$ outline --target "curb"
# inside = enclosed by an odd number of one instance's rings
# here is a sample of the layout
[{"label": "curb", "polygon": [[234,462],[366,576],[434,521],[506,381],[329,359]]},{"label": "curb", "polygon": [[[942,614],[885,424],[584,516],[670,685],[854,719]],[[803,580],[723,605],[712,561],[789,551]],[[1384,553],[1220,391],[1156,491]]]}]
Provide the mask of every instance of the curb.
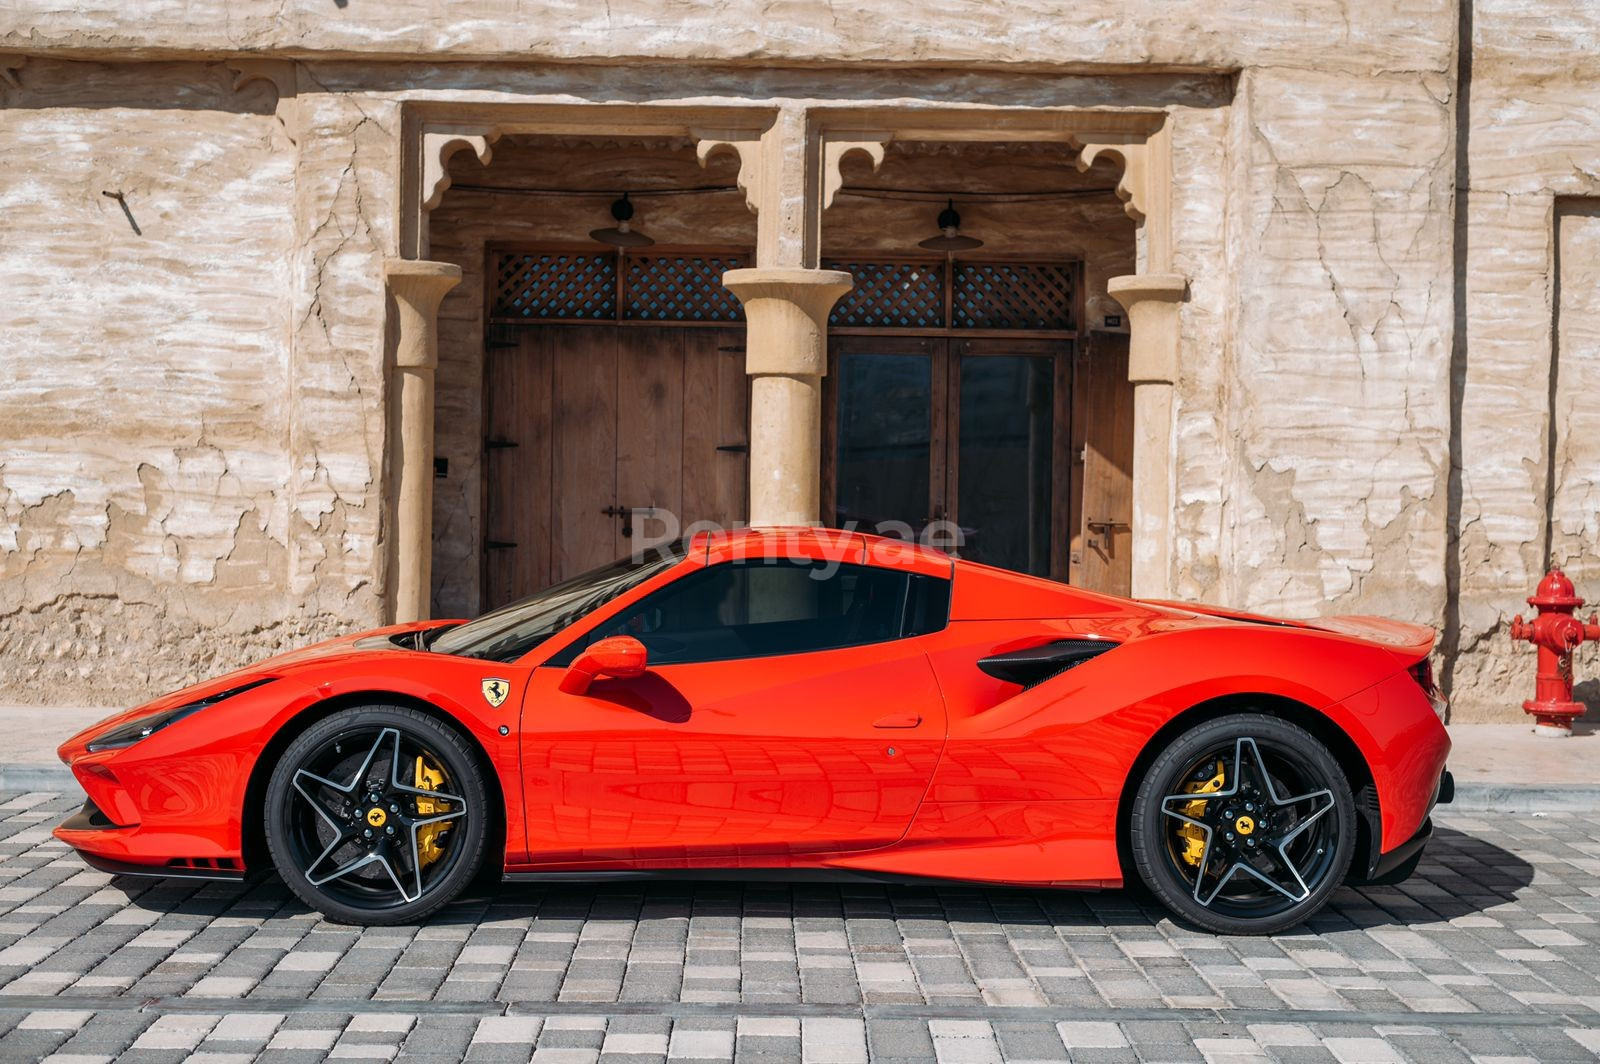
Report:
[{"label": "curb", "polygon": [[[1553,785],[1547,786],[1480,783],[1462,783],[1458,781],[1454,798],[1450,804],[1438,807],[1437,812],[1520,814],[1568,812],[1600,812],[1600,785]],[[71,795],[79,792],[79,786],[68,767],[60,764],[0,764],[0,791],[54,791]]]},{"label": "curb", "polygon": [[1600,812],[1600,785],[1518,785],[1483,783],[1462,783],[1458,780],[1453,801],[1435,811],[1488,812],[1507,814],[1566,812]]},{"label": "curb", "polygon": [[81,789],[68,766],[61,764],[0,764],[0,790],[11,791],[55,791],[75,793]]}]

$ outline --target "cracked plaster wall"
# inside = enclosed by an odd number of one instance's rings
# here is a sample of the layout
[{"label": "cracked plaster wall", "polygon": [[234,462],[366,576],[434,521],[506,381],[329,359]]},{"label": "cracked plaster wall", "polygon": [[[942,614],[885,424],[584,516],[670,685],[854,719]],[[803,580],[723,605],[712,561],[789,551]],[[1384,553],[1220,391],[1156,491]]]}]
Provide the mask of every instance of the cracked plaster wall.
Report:
[{"label": "cracked plaster wall", "polygon": [[[356,12],[305,2],[181,3],[56,5],[30,0],[0,13],[0,49],[31,53],[20,89],[1,86],[0,144],[32,162],[0,178],[5,372],[0,697],[134,697],[320,633],[377,622],[384,579],[380,533],[384,424],[381,260],[393,244],[398,100],[409,93],[484,99],[657,99],[665,77],[681,96],[899,98],[932,83],[907,67],[885,78],[883,64],[960,64],[929,91],[992,101],[1140,103],[1174,107],[1174,265],[1191,278],[1177,395],[1174,588],[1178,594],[1289,613],[1375,611],[1440,624],[1447,620],[1452,329],[1453,9],[1415,0],[1373,7],[1240,0],[1190,9],[1163,3],[1060,5],[1014,1],[979,12],[950,0],[885,9],[747,1],[671,12],[648,2],[520,6],[414,0]],[[1466,333],[1471,354],[1461,371],[1460,647],[1454,698],[1462,715],[1515,717],[1533,655],[1502,644],[1504,624],[1541,571],[1549,365],[1553,342],[1556,197],[1596,196],[1600,111],[1589,80],[1600,15],[1486,0],[1475,11]],[[1562,352],[1556,542],[1585,574],[1594,561],[1592,431],[1581,415],[1587,356]],[[188,59],[242,52],[300,58],[287,107],[260,81],[235,93],[221,63],[64,63],[55,58]],[[1216,104],[1191,104],[1151,69],[1239,72]],[[624,67],[423,66],[416,58],[648,58]],[[145,234],[137,240],[101,186],[117,177]],[[1036,71],[1035,80],[992,86],[978,70]],[[1119,74],[1068,86],[1045,71]],[[1565,308],[1577,353],[1587,306]],[[787,74],[772,63],[856,69]],[[809,76],[832,91],[794,89]]]},{"label": "cracked plaster wall", "polygon": [[[351,121],[341,104],[303,108],[312,150],[297,159],[296,131],[275,112],[275,92],[262,82],[234,91],[234,73],[219,63],[108,64],[33,60],[20,88],[1,87],[0,153],[9,162],[0,189],[0,332],[6,340],[0,376],[0,700],[118,702],[146,696],[378,617],[373,556],[381,409],[365,411],[382,386],[372,358],[382,314],[381,292],[367,276],[374,244],[352,223]],[[355,132],[355,141],[386,152],[388,137]]]},{"label": "cracked plaster wall", "polygon": [[[1462,409],[1459,496],[1459,610],[1452,636],[1460,647],[1452,700],[1464,717],[1503,715],[1533,693],[1534,649],[1508,641],[1512,615],[1533,613],[1524,603],[1551,561],[1562,566],[1591,604],[1600,598],[1600,426],[1593,412],[1600,376],[1600,309],[1595,302],[1600,246],[1594,217],[1600,194],[1600,9],[1585,4],[1533,5],[1513,0],[1478,0],[1473,9],[1466,248],[1466,291],[1462,306],[1467,352],[1456,379]],[[1600,707],[1600,656],[1588,647],[1578,653],[1575,671],[1591,711]]]}]

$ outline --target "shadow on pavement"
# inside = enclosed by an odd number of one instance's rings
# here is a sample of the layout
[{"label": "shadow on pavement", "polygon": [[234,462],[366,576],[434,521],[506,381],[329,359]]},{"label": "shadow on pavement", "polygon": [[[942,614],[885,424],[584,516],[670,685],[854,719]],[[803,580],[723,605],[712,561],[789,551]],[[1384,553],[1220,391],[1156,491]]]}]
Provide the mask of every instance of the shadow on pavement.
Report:
[{"label": "shadow on pavement", "polygon": [[[799,873],[704,873],[693,879],[668,876],[632,879],[565,880],[546,883],[510,883],[470,893],[429,919],[433,925],[475,924],[487,919],[533,918],[533,930],[560,924],[573,930],[586,919],[621,919],[641,922],[736,917],[889,919],[1066,928],[1156,926],[1172,917],[1137,884],[1118,891],[1092,892],[998,887],[952,882],[825,881]],[[1533,879],[1533,866],[1494,842],[1456,830],[1440,827],[1414,877],[1395,887],[1341,887],[1328,906],[1305,926],[1313,933],[1447,921],[1511,902]],[[291,917],[307,912],[275,876],[255,876],[240,884],[118,879],[138,907],[197,915]]]}]

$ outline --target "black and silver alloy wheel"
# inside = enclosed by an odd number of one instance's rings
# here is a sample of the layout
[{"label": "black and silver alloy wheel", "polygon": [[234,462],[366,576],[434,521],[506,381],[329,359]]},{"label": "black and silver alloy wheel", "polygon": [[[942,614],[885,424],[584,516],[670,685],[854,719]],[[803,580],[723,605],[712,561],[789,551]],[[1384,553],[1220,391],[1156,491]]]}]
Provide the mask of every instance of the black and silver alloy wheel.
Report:
[{"label": "black and silver alloy wheel", "polygon": [[307,904],[340,921],[368,924],[404,923],[420,919],[454,898],[474,876],[482,859],[486,822],[485,788],[476,763],[460,734],[430,716],[405,707],[369,706],[343,710],[314,725],[292,742],[274,769],[266,794],[267,838],[273,861],[282,878]]},{"label": "black and silver alloy wheel", "polygon": [[1348,781],[1334,756],[1309,732],[1279,718],[1258,714],[1239,714],[1208,721],[1183,734],[1154,760],[1135,797],[1129,836],[1141,879],[1179,917],[1209,930],[1239,934],[1271,934],[1303,921],[1319,909],[1344,878],[1354,852],[1356,814]]}]

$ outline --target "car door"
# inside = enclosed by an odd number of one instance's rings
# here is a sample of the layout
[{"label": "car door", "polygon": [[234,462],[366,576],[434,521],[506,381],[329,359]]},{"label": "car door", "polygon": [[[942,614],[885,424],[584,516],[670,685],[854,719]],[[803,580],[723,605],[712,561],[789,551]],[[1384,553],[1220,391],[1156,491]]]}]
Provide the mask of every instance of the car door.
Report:
[{"label": "car door", "polygon": [[[783,864],[799,855],[855,851],[888,845],[903,837],[931,781],[945,738],[946,710],[921,638],[947,615],[948,580],[863,565],[815,565],[802,560],[727,560],[698,569],[609,616],[550,664],[534,670],[522,714],[522,754],[529,851],[535,864],[573,867],[618,862],[634,867]],[[617,633],[638,637],[651,656],[648,672],[633,679],[599,679],[581,696],[558,690],[566,665],[586,643]]]}]

